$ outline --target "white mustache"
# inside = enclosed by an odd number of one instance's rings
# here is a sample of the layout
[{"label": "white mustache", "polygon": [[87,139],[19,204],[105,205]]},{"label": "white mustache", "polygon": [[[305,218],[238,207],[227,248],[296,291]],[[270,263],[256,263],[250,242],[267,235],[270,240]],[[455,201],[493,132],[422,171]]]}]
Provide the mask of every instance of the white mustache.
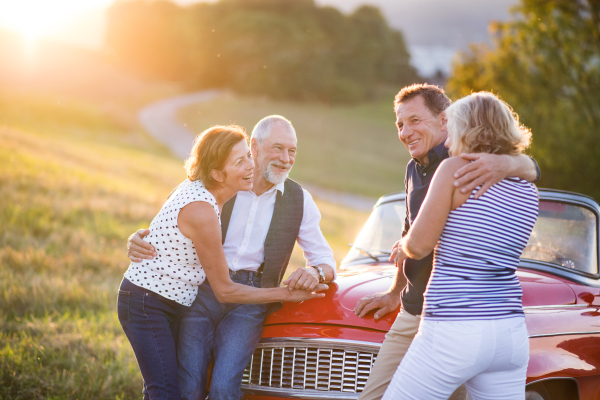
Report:
[{"label": "white mustache", "polygon": [[269,166],[274,166],[280,168],[284,168],[289,169],[293,166],[292,165],[291,163],[279,164],[273,161],[269,163]]}]

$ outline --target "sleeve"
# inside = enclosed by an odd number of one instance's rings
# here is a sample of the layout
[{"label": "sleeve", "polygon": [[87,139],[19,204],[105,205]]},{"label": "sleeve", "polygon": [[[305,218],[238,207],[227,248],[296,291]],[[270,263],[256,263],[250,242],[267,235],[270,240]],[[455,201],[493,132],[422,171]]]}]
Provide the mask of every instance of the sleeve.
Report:
[{"label": "sleeve", "polygon": [[334,258],[332,250],[321,231],[319,224],[321,219],[321,215],[312,197],[307,191],[303,189],[304,195],[304,210],[297,241],[299,245],[302,249],[308,266],[315,266],[321,264],[326,264],[331,266],[334,271],[334,280],[336,277],[336,262]]},{"label": "sleeve", "polygon": [[535,166],[536,170],[536,177],[534,181],[531,183],[536,183],[540,180],[541,176],[541,171],[538,164],[535,159],[531,156],[529,156],[533,162]]}]

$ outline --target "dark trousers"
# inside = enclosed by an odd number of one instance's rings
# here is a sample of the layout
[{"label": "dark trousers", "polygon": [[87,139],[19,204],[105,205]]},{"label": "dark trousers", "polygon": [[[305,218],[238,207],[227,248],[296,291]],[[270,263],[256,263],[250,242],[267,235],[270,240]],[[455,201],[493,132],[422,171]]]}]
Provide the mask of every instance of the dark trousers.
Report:
[{"label": "dark trousers", "polygon": [[177,370],[176,344],[180,317],[187,311],[187,307],[136,285],[124,278],[120,286],[117,304],[118,318],[125,333],[133,348],[144,382],[144,400],[180,400],[181,396],[178,383]]},{"label": "dark trousers", "polygon": [[[225,304],[218,301],[209,283],[205,281],[200,287],[196,300],[181,319],[178,345],[179,379],[182,396],[185,400],[204,400],[206,396],[205,389],[207,385],[207,372],[208,366],[214,356],[214,363],[209,398],[213,400],[240,400],[243,395],[240,388],[243,372],[251,357],[261,336],[263,325],[269,306],[268,304]],[[247,271],[230,272],[231,279],[235,282],[260,288],[260,278],[255,273]]]}]

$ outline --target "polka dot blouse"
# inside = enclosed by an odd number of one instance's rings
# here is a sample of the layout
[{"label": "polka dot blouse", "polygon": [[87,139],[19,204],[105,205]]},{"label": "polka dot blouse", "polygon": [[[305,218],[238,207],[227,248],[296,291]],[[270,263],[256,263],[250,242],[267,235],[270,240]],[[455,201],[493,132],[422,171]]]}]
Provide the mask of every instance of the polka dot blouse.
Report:
[{"label": "polka dot blouse", "polygon": [[202,201],[211,203],[220,220],[220,216],[216,200],[212,194],[205,188],[201,181],[192,181],[186,180],[177,188],[175,192],[167,201],[150,225],[150,234],[143,239],[155,247],[157,255],[153,260],[144,260],[139,263],[132,262],[124,275],[130,282],[154,292],[164,297],[186,306],[191,306],[196,297],[199,285],[203,283],[206,277],[205,273],[198,259],[193,242],[182,234],[178,226],[178,215],[182,208],[191,202]]}]

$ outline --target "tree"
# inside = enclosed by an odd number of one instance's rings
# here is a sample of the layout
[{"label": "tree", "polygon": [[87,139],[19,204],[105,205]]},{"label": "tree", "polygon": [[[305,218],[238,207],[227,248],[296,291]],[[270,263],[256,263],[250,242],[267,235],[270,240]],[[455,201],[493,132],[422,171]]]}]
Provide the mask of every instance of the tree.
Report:
[{"label": "tree", "polygon": [[577,191],[600,198],[600,0],[523,0],[513,10],[513,18],[509,22],[492,24],[493,46],[473,45],[469,51],[460,54],[448,83],[448,92],[454,97],[465,96],[473,91],[488,90],[497,93],[512,106],[521,117],[521,121],[532,129],[533,137],[531,152],[538,162],[542,170],[541,186]]},{"label": "tree", "polygon": [[401,86],[418,80],[416,72],[409,64],[409,56],[401,33],[390,28],[378,9],[370,6],[363,6],[347,17],[332,7],[318,7],[313,0],[222,0],[212,3],[203,2],[184,7],[177,6],[165,0],[119,0],[111,7],[108,17],[106,45],[122,64],[137,72],[150,76],[186,81],[193,89],[225,87],[244,93],[296,100],[319,100],[327,102],[350,102],[362,100],[372,95],[379,85],[391,84]]}]

